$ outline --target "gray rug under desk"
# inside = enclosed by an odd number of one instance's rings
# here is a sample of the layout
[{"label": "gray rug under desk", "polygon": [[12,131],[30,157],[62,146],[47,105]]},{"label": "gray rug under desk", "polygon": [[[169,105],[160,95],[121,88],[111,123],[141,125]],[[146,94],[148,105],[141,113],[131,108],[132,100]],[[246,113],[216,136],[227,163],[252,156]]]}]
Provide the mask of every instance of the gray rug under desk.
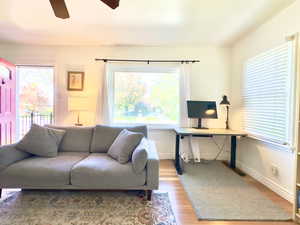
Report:
[{"label": "gray rug under desk", "polygon": [[225,220],[268,221],[288,221],[292,219],[292,215],[284,210],[280,206],[269,199],[253,186],[245,181],[237,174],[227,167],[220,161],[213,161],[208,163],[188,164],[184,164],[184,175],[179,176],[184,188],[187,193],[199,220],[210,220],[214,221]]}]

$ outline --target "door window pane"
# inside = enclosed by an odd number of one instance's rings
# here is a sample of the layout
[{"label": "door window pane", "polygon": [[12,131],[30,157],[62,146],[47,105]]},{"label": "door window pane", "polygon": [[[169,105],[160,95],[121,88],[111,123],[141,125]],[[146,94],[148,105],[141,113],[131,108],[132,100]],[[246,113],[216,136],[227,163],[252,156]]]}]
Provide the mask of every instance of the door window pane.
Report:
[{"label": "door window pane", "polygon": [[19,136],[22,137],[29,129],[32,123],[35,123],[40,125],[51,124],[53,121],[54,97],[54,67],[48,67],[20,66],[17,67],[18,81],[18,99],[19,105],[17,118],[19,122]]}]

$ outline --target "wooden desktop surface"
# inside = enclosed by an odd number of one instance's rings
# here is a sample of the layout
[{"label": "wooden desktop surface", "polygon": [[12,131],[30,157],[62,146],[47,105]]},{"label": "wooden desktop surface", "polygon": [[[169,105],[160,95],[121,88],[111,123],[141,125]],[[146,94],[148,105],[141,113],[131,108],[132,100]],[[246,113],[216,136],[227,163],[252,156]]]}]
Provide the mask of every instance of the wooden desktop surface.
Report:
[{"label": "wooden desktop surface", "polygon": [[181,127],[177,128],[174,128],[174,130],[177,134],[184,135],[215,135],[240,136],[247,136],[247,133],[243,131],[239,131],[228,129],[214,128],[208,129],[204,129],[188,128]]}]

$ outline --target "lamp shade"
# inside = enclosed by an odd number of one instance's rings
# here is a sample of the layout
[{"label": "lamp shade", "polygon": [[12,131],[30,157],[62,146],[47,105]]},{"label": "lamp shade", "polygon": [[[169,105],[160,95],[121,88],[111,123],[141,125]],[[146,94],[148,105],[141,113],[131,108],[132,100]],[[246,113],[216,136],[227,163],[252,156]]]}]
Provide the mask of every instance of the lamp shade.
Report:
[{"label": "lamp shade", "polygon": [[68,100],[68,110],[71,111],[88,111],[89,107],[89,103],[88,98],[84,97],[69,97]]},{"label": "lamp shade", "polygon": [[230,101],[229,103],[228,99],[226,95],[223,95],[222,102],[221,100],[220,105],[230,105]]}]

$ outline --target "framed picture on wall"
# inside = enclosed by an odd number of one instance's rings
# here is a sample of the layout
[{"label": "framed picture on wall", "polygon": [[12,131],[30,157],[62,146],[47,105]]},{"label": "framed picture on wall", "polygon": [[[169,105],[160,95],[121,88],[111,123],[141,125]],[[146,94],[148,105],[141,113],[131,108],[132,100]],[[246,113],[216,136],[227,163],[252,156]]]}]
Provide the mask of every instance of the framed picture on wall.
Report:
[{"label": "framed picture on wall", "polygon": [[67,82],[68,82],[67,86],[67,90],[70,91],[83,91],[84,87],[84,72],[80,72],[70,71],[68,73],[68,77]]}]

